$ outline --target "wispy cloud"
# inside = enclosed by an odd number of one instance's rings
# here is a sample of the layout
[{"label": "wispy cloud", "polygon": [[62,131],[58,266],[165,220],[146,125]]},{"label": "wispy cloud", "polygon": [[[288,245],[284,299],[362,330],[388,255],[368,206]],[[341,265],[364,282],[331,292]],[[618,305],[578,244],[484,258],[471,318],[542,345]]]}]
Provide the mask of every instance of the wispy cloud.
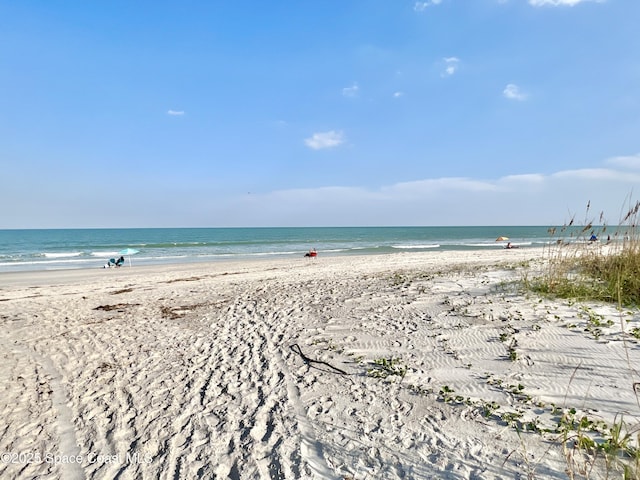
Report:
[{"label": "wispy cloud", "polygon": [[598,3],[603,3],[607,0],[529,0],[529,4],[535,7],[542,6],[573,6],[590,1]]},{"label": "wispy cloud", "polygon": [[421,12],[425,11],[428,7],[434,6],[440,4],[442,0],[428,0],[426,1],[417,1],[414,5],[414,10],[417,12]]},{"label": "wispy cloud", "polygon": [[631,169],[636,170],[640,170],[640,152],[639,154],[628,156],[620,156],[614,157],[607,159],[606,163],[610,165]]},{"label": "wispy cloud", "polygon": [[352,86],[343,88],[342,91],[342,95],[346,97],[355,97],[357,96],[359,92],[359,88],[358,84],[354,82]]},{"label": "wispy cloud", "polygon": [[[432,178],[387,184],[372,188],[361,186],[329,186],[305,189],[286,189],[244,198],[238,202],[236,216],[241,223],[260,225],[266,222],[296,225],[322,224],[345,225],[490,225],[499,223],[503,225],[534,224],[562,224],[566,215],[582,211],[589,200],[597,211],[603,211],[608,221],[615,221],[626,195],[640,182],[640,172],[603,167],[559,171],[548,174],[535,173],[507,175],[495,178],[450,177]],[[313,219],[307,214],[313,210]],[[617,157],[634,159],[637,157]]]},{"label": "wispy cloud", "polygon": [[587,168],[581,169],[558,171],[551,176],[559,178],[567,178],[583,180],[602,181],[608,181],[606,180],[624,182],[629,181],[640,182],[640,175],[607,168]]},{"label": "wispy cloud", "polygon": [[179,111],[170,109],[170,110],[167,111],[167,114],[171,116],[182,116],[186,113],[183,111]]},{"label": "wispy cloud", "polygon": [[430,196],[436,192],[449,191],[461,191],[470,192],[493,191],[497,190],[496,184],[492,182],[483,180],[479,180],[463,177],[444,177],[442,178],[428,179],[409,182],[403,182],[382,188],[381,191],[386,192],[393,192],[396,194],[416,194],[423,195],[428,191]]},{"label": "wispy cloud", "polygon": [[528,174],[508,175],[501,178],[500,181],[502,183],[513,183],[517,182],[529,184],[538,184],[544,181],[544,176],[540,174],[535,173],[533,174]]},{"label": "wispy cloud", "polygon": [[442,74],[443,77],[450,76],[454,74],[459,68],[460,60],[456,57],[447,57],[443,59],[444,63],[444,70]]},{"label": "wispy cloud", "polygon": [[403,96],[404,96],[404,92],[400,91],[397,91],[393,93],[393,97],[395,98],[399,98]]},{"label": "wispy cloud", "polygon": [[511,100],[523,101],[527,99],[528,95],[520,90],[520,87],[514,84],[508,84],[503,91],[504,97]]},{"label": "wispy cloud", "polygon": [[311,137],[304,140],[305,144],[311,149],[318,150],[337,147],[345,142],[344,132],[339,131],[335,131],[331,131],[314,133]]}]

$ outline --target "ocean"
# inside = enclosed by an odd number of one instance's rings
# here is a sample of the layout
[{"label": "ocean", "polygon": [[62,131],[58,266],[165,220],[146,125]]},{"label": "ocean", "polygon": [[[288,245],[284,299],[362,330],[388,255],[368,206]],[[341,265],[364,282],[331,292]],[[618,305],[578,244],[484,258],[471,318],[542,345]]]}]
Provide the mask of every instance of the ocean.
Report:
[{"label": "ocean", "polygon": [[318,256],[349,255],[365,255],[409,251],[476,250],[504,248],[506,242],[495,241],[499,236],[506,236],[515,245],[521,248],[540,248],[554,241],[546,226],[483,226],[467,227],[326,227],[266,228],[166,228],[118,229],[0,230],[0,272],[65,269],[100,268],[111,258],[119,258],[119,252],[127,248],[135,249],[139,252],[127,258],[127,264],[142,265],[282,257],[300,257],[314,247],[318,252]]}]

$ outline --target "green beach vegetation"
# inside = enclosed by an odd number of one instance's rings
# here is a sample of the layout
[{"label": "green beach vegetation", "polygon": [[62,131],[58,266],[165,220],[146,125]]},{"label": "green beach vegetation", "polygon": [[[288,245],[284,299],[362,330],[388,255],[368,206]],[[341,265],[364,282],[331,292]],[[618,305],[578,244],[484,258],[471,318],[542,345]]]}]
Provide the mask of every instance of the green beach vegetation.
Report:
[{"label": "green beach vegetation", "polygon": [[[577,301],[596,301],[616,304],[621,314],[621,327],[624,333],[626,325],[622,315],[623,309],[637,309],[640,305],[640,236],[638,230],[638,218],[640,210],[640,201],[629,201],[619,224],[614,227],[608,227],[601,213],[597,222],[589,218],[590,202],[587,206],[584,224],[577,225],[574,217],[560,229],[550,229],[550,235],[558,235],[557,241],[546,248],[544,268],[541,274],[529,279],[527,272],[524,281],[526,287],[540,294]],[[558,431],[562,432],[561,441],[567,461],[567,473],[570,478],[589,478],[589,473],[599,458],[604,458],[609,478],[640,479],[640,433],[637,425],[626,423],[622,411],[613,424],[595,428],[593,422],[586,416],[579,417],[572,408],[562,416]],[[604,319],[587,306],[583,306],[581,311],[588,320],[590,332],[598,339]],[[640,391],[640,383],[631,379],[631,386],[636,394]],[[636,328],[626,333],[640,339],[640,331]],[[636,371],[629,364],[630,372]],[[594,430],[598,434],[594,440]]]},{"label": "green beach vegetation", "polygon": [[559,229],[549,229],[551,237],[557,236],[557,241],[545,248],[546,266],[542,274],[530,280],[525,280],[526,285],[536,292],[554,297],[611,302],[617,303],[620,307],[640,305],[640,235],[638,231],[638,217],[640,209],[640,201],[630,205],[618,226],[612,228],[606,225],[601,213],[596,227],[593,220],[588,220],[590,206],[588,203],[586,220],[583,225],[576,225],[575,218]]}]

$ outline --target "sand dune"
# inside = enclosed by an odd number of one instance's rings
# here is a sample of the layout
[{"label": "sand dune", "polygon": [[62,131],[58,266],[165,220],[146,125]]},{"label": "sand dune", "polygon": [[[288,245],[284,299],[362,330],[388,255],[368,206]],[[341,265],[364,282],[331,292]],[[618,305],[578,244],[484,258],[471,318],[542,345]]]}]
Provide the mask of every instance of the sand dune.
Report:
[{"label": "sand dune", "polygon": [[[0,438],[1,478],[82,479],[192,478],[249,479],[431,479],[567,478],[566,468],[579,470],[580,456],[569,462],[556,433],[551,432],[564,410],[610,424],[623,418],[630,429],[637,428],[640,408],[633,386],[640,378],[633,366],[640,365],[639,341],[629,333],[640,325],[639,312],[618,312],[612,306],[545,300],[515,288],[524,261],[538,265],[540,251],[522,249],[508,252],[434,253],[207,264],[87,271],[0,274],[0,320],[3,332],[0,342],[0,411],[4,425]],[[589,478],[606,478],[605,462],[597,462]]]}]

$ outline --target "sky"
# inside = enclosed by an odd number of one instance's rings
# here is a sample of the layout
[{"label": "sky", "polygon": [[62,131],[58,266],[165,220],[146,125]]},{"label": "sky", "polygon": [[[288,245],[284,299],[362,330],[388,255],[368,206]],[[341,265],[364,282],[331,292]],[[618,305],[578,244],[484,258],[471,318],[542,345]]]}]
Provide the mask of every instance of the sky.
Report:
[{"label": "sky", "polygon": [[607,224],[616,224],[640,189],[640,0],[338,0],[279,2],[217,0],[153,1],[0,0],[0,228],[232,227],[241,226],[560,225],[572,218],[603,213]]}]

